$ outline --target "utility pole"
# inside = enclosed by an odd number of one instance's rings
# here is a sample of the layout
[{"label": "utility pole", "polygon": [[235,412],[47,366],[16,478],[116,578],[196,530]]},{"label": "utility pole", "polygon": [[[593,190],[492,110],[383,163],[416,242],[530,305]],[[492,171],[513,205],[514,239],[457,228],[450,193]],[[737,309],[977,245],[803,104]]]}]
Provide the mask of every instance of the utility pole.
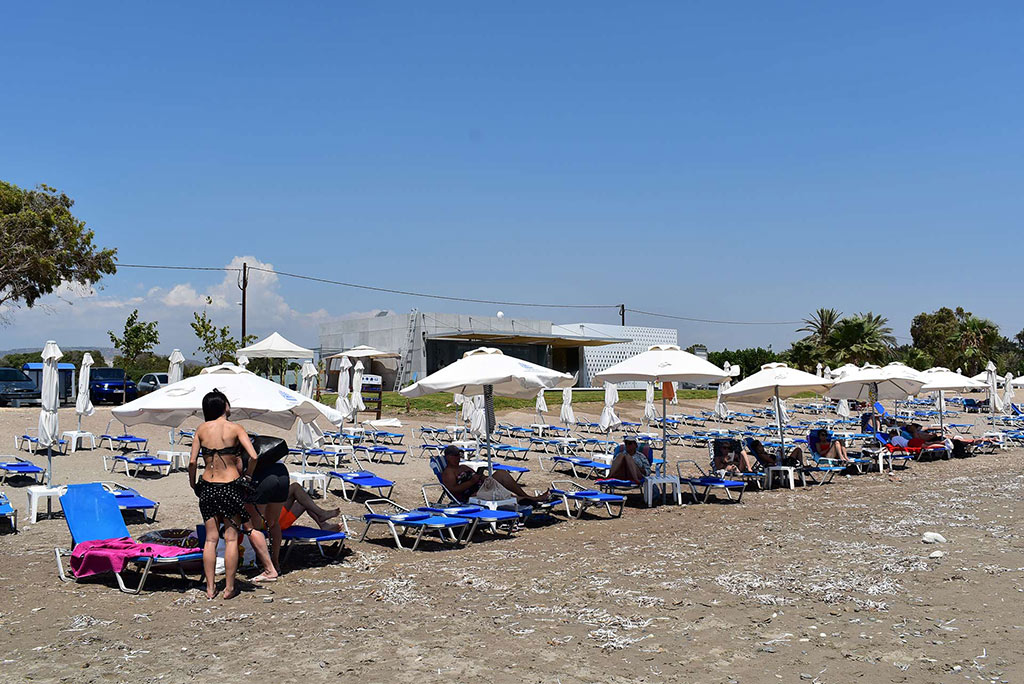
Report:
[{"label": "utility pole", "polygon": [[624,304],[619,304],[619,311],[621,319],[621,326],[625,327],[626,323],[625,322],[625,314],[626,308]]},{"label": "utility pole", "polygon": [[247,263],[243,261],[241,283],[241,331],[240,344],[245,347],[246,329],[246,313],[247,277]]}]

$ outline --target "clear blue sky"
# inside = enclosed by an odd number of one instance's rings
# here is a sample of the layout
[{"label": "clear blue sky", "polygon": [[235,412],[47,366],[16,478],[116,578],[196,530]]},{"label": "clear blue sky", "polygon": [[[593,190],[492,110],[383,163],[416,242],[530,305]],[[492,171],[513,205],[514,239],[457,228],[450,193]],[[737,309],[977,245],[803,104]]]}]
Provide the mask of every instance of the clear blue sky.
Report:
[{"label": "clear blue sky", "polygon": [[[76,211],[125,262],[224,266],[244,254],[283,270],[412,290],[501,299],[618,304],[690,316],[763,321],[799,319],[818,306],[886,314],[903,338],[915,313],[958,304],[995,320],[1008,335],[1024,328],[1017,250],[1024,197],[1024,58],[1024,6],[1019,3],[798,3],[212,3],[16,3],[5,8],[5,104],[0,107],[0,177],[26,187],[45,181],[77,198]],[[237,325],[237,308],[220,275],[123,271],[94,298],[56,300],[47,312],[17,312],[0,332],[0,348],[33,345],[51,334],[68,345],[100,342],[133,305],[160,321],[165,347],[194,345],[186,323],[198,295],[222,292],[218,318]],[[493,313],[497,306],[445,304],[280,279],[267,284],[254,316],[254,333],[282,327],[301,343],[316,344],[316,320],[383,308]],[[792,326],[746,327],[679,323],[682,343],[704,342],[713,348],[772,343],[778,350],[798,336]],[[511,316],[614,322],[616,313],[503,308]],[[672,326],[671,322],[631,314],[630,323]]]}]

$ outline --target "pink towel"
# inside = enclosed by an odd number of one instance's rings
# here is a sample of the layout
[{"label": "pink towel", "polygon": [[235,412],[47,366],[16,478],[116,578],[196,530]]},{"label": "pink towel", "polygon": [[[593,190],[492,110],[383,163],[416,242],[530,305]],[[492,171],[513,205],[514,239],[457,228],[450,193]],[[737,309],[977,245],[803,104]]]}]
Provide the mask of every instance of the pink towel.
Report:
[{"label": "pink towel", "polygon": [[198,550],[180,547],[155,544],[141,544],[127,537],[122,539],[96,540],[79,543],[72,552],[71,567],[76,577],[83,577],[108,572],[121,572],[129,559],[148,556],[161,557],[173,557],[196,552]]}]

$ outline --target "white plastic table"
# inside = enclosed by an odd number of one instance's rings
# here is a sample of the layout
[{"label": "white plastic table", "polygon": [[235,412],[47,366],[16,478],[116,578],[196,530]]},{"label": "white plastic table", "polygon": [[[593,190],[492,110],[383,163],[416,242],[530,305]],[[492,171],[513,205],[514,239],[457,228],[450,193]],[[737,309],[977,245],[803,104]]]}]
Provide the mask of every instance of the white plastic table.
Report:
[{"label": "white plastic table", "polygon": [[323,497],[326,497],[327,489],[327,474],[316,472],[307,472],[305,473],[293,471],[289,473],[290,481],[299,483],[302,486],[312,495],[316,486],[320,487]]},{"label": "white plastic table", "polygon": [[170,471],[182,469],[186,469],[190,458],[190,452],[182,451],[177,451],[165,450],[157,452],[158,458],[162,458],[171,462]]},{"label": "white plastic table", "polygon": [[643,482],[643,494],[645,502],[648,507],[652,506],[655,491],[660,487],[662,500],[663,504],[669,489],[671,489],[675,497],[677,505],[682,505],[682,494],[679,476],[663,475],[655,475],[653,474],[646,477]]},{"label": "white plastic table", "polygon": [[795,489],[795,468],[788,466],[771,466],[766,469],[767,475],[767,489],[771,489],[777,475],[781,475],[784,481],[788,480],[789,489]]},{"label": "white plastic table", "polygon": [[95,437],[93,433],[85,431],[63,431],[60,438],[67,441],[69,445],[69,453],[73,453],[77,450],[79,442],[87,438],[90,440],[90,448],[95,450]]},{"label": "white plastic table", "polygon": [[36,523],[38,515],[38,507],[40,499],[45,499],[47,507],[47,516],[52,515],[52,499],[56,497],[59,498],[61,491],[61,487],[51,487],[44,485],[27,486],[26,492],[28,500],[29,516],[30,523]]}]

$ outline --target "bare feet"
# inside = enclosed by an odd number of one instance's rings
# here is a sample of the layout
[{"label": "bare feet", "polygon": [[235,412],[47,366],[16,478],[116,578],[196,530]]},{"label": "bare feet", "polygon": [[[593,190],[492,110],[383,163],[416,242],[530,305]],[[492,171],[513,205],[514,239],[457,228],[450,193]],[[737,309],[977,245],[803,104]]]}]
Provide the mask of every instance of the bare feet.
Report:
[{"label": "bare feet", "polygon": [[278,575],[276,571],[272,574],[265,571],[254,577],[250,580],[254,583],[260,584],[261,583],[269,583],[278,581]]},{"label": "bare feet", "polygon": [[327,520],[337,517],[341,512],[340,508],[330,509],[325,511],[327,515],[326,515],[324,519]]},{"label": "bare feet", "polygon": [[225,589],[224,598],[225,600],[229,600],[235,597],[239,594],[239,590],[237,588],[233,588],[230,590]]},{"label": "bare feet", "polygon": [[211,600],[215,598],[217,594],[216,586],[208,586],[206,592],[208,600]]},{"label": "bare feet", "polygon": [[318,523],[320,529],[326,531],[337,532],[341,530],[340,524],[334,523],[330,523],[325,520]]}]

